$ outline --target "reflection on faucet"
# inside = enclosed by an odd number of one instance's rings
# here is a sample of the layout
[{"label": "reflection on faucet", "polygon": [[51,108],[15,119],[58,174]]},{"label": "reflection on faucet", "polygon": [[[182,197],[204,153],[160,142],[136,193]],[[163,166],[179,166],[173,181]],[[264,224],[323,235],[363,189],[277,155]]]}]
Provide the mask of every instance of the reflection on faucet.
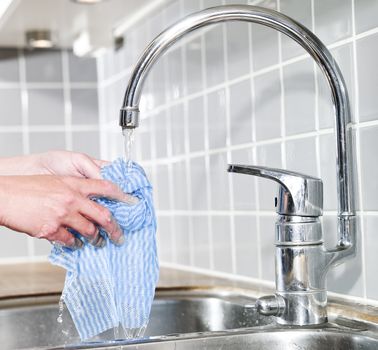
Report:
[{"label": "reflection on faucet", "polygon": [[[139,123],[139,104],[145,79],[152,66],[165,51],[178,40],[190,32],[211,24],[228,21],[244,21],[258,23],[275,29],[290,37],[302,46],[317,63],[326,77],[331,90],[335,114],[338,209],[338,244],[334,249],[326,251],[323,245],[321,227],[319,217],[322,213],[322,195],[320,182],[303,177],[299,174],[281,171],[285,178],[281,178],[276,174],[267,176],[260,168],[258,176],[268,177],[280,183],[281,203],[288,211],[279,212],[280,217],[276,224],[277,235],[281,235],[276,241],[276,278],[277,292],[275,297],[262,299],[260,304],[266,305],[269,314],[276,314],[280,323],[302,325],[323,323],[327,320],[326,303],[325,275],[330,267],[340,263],[348,257],[355,255],[355,239],[357,230],[355,212],[355,199],[353,187],[351,124],[351,115],[348,95],[345,83],[339,68],[327,48],[311,31],[292,19],[276,11],[258,7],[243,5],[231,5],[210,8],[193,14],[178,22],[164,31],[150,43],[136,64],[127,87],[120,115],[120,124],[122,128],[136,128]],[[292,237],[285,229],[301,226],[298,242],[291,241]],[[294,178],[299,181],[299,189],[294,187],[288,188],[288,181]],[[313,193],[306,186],[310,183],[317,184],[313,189],[317,196],[311,197]],[[303,232],[311,232],[310,239]],[[249,167],[254,169],[254,176],[258,167]],[[301,189],[307,189],[304,193]]]}]

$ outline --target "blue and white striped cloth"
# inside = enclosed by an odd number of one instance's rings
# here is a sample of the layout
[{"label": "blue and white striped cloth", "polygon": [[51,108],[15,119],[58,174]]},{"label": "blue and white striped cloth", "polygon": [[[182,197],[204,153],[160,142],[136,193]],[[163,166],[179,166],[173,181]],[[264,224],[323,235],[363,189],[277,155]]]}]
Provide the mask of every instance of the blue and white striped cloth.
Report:
[{"label": "blue and white striped cloth", "polygon": [[122,325],[124,329],[133,329],[143,327],[147,325],[158,277],[159,270],[156,246],[156,221],[152,198],[152,188],[142,168],[134,162],[126,163],[121,157],[101,170],[103,178],[115,182],[125,193],[129,193],[139,199],[139,203],[135,205],[128,204],[103,198],[94,199],[95,201],[108,208],[111,212],[125,234],[125,243],[121,246],[117,246],[110,241],[105,232],[100,232],[107,241],[105,248],[96,248],[85,242],[83,249],[75,250],[54,246],[50,256],[50,261],[55,264],[67,269],[65,284],[62,295],[80,336],[82,340],[88,339],[109,329]]}]

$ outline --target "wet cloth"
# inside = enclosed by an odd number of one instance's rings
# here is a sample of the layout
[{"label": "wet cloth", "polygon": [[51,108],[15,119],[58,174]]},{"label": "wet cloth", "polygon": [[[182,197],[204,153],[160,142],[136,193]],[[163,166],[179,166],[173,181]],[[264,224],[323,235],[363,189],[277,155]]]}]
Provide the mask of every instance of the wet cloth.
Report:
[{"label": "wet cloth", "polygon": [[121,246],[117,246],[110,241],[105,232],[100,230],[100,234],[106,239],[106,246],[102,248],[96,248],[86,242],[81,250],[73,250],[58,246],[54,246],[49,258],[53,264],[61,266],[67,270],[65,284],[62,296],[82,340],[90,338],[111,328],[117,327],[121,324],[127,330],[145,327],[148,321],[159,272],[156,244],[156,219],[153,206],[151,186],[142,168],[134,162],[126,162],[120,158],[100,170],[103,178],[116,183],[125,193],[129,193],[138,198],[139,202],[136,206],[103,198],[93,199],[98,203],[108,208],[123,231],[125,236],[125,243]]}]

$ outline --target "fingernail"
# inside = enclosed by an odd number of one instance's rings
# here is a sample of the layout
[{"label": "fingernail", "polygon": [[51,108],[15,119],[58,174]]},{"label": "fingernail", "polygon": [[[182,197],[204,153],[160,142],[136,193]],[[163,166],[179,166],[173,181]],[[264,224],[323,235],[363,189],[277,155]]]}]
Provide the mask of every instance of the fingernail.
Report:
[{"label": "fingernail", "polygon": [[83,243],[79,238],[75,237],[75,243],[73,247],[71,248],[75,250],[80,249],[82,248],[84,244]]},{"label": "fingernail", "polygon": [[139,203],[139,198],[133,196],[129,194],[125,194],[125,201],[126,203],[131,205],[135,205]]},{"label": "fingernail", "polygon": [[119,237],[119,238],[117,242],[115,243],[120,246],[124,244],[125,240],[125,238],[123,234]]},{"label": "fingernail", "polygon": [[106,244],[106,240],[101,236],[98,237],[100,237],[97,242],[95,246],[95,247],[99,248],[103,248]]}]

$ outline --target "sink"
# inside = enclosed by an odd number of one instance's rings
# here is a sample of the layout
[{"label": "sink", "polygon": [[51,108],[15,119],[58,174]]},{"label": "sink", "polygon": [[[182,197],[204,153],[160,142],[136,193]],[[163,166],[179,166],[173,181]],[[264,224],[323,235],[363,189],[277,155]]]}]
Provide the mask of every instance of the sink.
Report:
[{"label": "sink", "polygon": [[[154,337],[164,335],[219,331],[259,326],[270,323],[271,319],[260,316],[254,308],[255,299],[227,293],[215,294],[204,291],[184,290],[165,291],[159,290],[156,295],[152,308],[150,321],[145,333],[145,337]],[[0,336],[2,349],[47,348],[80,344],[79,338],[68,311],[64,310],[61,324],[57,322],[59,295],[54,295],[29,298],[18,298],[0,301]],[[92,342],[102,342],[122,338],[123,334],[115,334],[114,330],[106,332],[95,338],[91,339]]]},{"label": "sink", "polygon": [[[319,326],[297,327],[286,327],[276,324],[273,318],[259,315],[254,306],[256,298],[247,296],[242,290],[233,291],[218,289],[180,288],[158,290],[152,308],[151,318],[143,339],[125,340],[122,334],[112,331],[105,332],[85,343],[81,343],[68,312],[64,310],[62,323],[57,323],[59,295],[52,295],[4,299],[0,300],[0,336],[2,349],[75,349],[150,350],[232,349],[305,350],[315,350],[332,349],[336,350],[353,349],[363,350],[378,349],[378,325],[370,319],[363,321],[356,316],[341,317],[340,314],[347,314],[347,306],[342,305],[342,312],[330,312],[329,323]],[[354,308],[350,315],[357,315]]]}]

